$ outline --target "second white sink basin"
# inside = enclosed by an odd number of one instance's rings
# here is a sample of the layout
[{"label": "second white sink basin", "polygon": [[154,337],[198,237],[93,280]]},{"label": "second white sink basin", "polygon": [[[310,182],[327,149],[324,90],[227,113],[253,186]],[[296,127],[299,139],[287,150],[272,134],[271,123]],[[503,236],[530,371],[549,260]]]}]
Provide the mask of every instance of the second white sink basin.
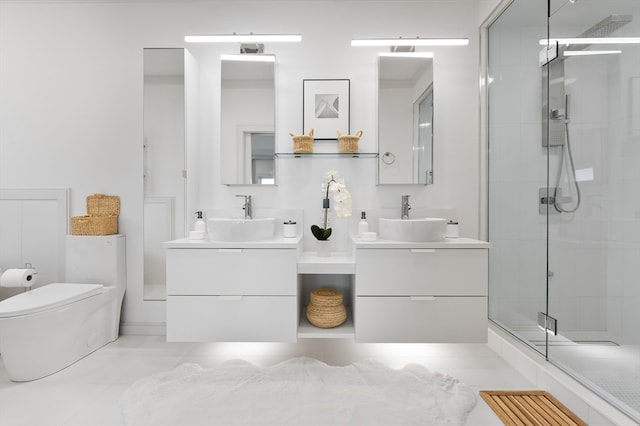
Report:
[{"label": "second white sink basin", "polygon": [[209,239],[215,241],[223,241],[230,242],[263,240],[273,238],[275,234],[275,218],[240,219],[228,218],[209,218],[208,223]]},{"label": "second white sink basin", "polygon": [[380,238],[386,240],[409,242],[431,242],[444,241],[447,227],[447,220],[443,218],[396,219],[379,218],[378,221]]}]

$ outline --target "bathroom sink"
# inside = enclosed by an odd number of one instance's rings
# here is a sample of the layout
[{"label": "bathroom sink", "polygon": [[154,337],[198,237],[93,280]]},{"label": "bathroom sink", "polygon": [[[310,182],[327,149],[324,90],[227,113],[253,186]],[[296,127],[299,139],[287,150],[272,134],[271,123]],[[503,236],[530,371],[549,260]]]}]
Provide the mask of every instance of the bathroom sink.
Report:
[{"label": "bathroom sink", "polygon": [[379,232],[380,239],[409,242],[432,242],[443,241],[445,237],[447,225],[447,220],[442,218],[395,219],[378,218]]},{"label": "bathroom sink", "polygon": [[215,241],[223,241],[230,242],[263,240],[273,238],[275,234],[275,218],[238,219],[232,218],[209,218],[208,223],[209,239]]}]

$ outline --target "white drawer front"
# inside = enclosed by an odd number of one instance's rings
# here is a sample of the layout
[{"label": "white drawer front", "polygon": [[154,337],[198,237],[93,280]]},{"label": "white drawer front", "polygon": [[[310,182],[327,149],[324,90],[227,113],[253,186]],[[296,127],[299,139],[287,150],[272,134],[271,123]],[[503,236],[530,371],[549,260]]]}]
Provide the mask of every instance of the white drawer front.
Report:
[{"label": "white drawer front", "polygon": [[425,297],[356,297],[355,320],[356,340],[360,342],[414,342],[479,343],[487,341],[487,297]]},{"label": "white drawer front", "polygon": [[486,296],[488,288],[488,254],[486,249],[358,249],[356,253],[356,295],[388,295],[409,296],[413,295],[438,296]]},{"label": "white drawer front", "polygon": [[166,262],[167,274],[167,295],[295,295],[297,287],[297,254],[295,249],[168,249]]},{"label": "white drawer front", "polygon": [[278,341],[292,342],[297,340],[298,316],[298,304],[295,296],[167,296],[167,341],[182,342],[196,342],[225,341],[236,342],[253,341],[257,342]]}]

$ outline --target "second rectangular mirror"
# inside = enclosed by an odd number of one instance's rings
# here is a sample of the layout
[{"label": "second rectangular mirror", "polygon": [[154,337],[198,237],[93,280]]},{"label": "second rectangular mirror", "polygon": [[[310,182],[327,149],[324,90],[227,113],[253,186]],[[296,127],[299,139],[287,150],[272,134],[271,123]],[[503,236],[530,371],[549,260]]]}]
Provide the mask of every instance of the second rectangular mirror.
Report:
[{"label": "second rectangular mirror", "polygon": [[239,55],[223,55],[221,59],[221,98],[220,143],[222,183],[228,185],[274,185],[275,181],[275,55],[241,54]]},{"label": "second rectangular mirror", "polygon": [[379,184],[433,184],[433,59],[429,57],[415,56],[380,56],[378,67],[378,120]]}]

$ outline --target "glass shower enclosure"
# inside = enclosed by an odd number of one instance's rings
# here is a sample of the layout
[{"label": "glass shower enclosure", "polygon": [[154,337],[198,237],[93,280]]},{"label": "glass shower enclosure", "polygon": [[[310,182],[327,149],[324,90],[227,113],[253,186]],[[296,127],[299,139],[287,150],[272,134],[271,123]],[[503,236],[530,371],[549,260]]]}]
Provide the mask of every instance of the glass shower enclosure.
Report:
[{"label": "glass shower enclosure", "polygon": [[512,0],[496,17],[487,30],[487,121],[488,237],[492,244],[490,260],[489,319],[530,346],[553,363],[640,423],[640,0],[580,0],[548,1]]}]

